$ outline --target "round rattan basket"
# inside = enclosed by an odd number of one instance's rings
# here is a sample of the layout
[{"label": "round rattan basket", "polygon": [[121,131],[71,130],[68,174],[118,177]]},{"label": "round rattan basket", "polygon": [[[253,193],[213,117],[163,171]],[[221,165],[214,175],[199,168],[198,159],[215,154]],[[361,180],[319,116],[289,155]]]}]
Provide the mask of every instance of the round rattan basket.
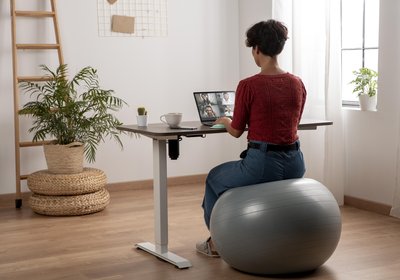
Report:
[{"label": "round rattan basket", "polygon": [[48,169],[50,173],[59,174],[70,174],[79,173],[83,171],[83,167],[84,147],[83,143],[78,142],[74,142],[66,145],[60,145],[52,143],[43,146],[47,165]]},{"label": "round rattan basket", "polygon": [[81,195],[67,196],[49,196],[34,194],[30,197],[29,202],[30,206],[34,212],[44,215],[55,216],[68,216],[83,215],[97,212],[101,211],[106,208],[109,203],[110,199],[110,195],[106,189],[102,188],[102,189],[96,192],[88,194]]},{"label": "round rattan basket", "polygon": [[43,170],[35,172],[29,175],[27,179],[27,183],[28,187],[33,193],[45,195],[74,195],[92,193],[101,189],[107,184],[107,178],[104,172],[101,170],[93,168],[84,168],[83,172],[74,174],[55,174],[51,173],[47,170]]}]

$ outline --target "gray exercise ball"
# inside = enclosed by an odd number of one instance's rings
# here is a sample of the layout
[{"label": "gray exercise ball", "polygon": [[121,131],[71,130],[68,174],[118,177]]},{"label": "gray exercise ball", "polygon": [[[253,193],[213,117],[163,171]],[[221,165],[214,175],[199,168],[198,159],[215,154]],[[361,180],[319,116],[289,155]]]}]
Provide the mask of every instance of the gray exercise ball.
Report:
[{"label": "gray exercise ball", "polygon": [[341,232],[341,215],[337,202],[329,190],[319,182],[313,179],[302,178],[278,181],[236,188],[227,191],[219,198],[212,211],[210,223],[210,231],[212,239],[222,259],[235,268],[244,272],[256,274],[285,274],[312,271],[319,267],[331,256],[338,244]]}]

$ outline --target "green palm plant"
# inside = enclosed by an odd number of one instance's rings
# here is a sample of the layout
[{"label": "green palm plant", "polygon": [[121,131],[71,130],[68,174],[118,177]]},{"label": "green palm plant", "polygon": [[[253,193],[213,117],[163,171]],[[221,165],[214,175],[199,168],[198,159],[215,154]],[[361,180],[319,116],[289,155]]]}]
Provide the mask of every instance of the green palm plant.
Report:
[{"label": "green palm plant", "polygon": [[122,124],[111,112],[120,110],[126,102],[115,96],[113,90],[105,90],[100,88],[98,79],[97,70],[89,66],[82,69],[70,80],[68,80],[68,68],[66,64],[62,64],[54,72],[45,65],[40,66],[42,70],[49,79],[49,81],[43,83],[25,82],[21,82],[20,86],[22,90],[31,95],[32,101],[26,103],[18,113],[22,115],[31,115],[33,118],[33,125],[29,130],[30,133],[34,133],[33,141],[38,141],[50,138],[55,138],[55,143],[63,145],[75,142],[82,142],[84,145],[84,154],[88,162],[94,162],[98,144],[105,141],[106,138],[113,138],[122,148],[123,146],[119,136],[122,132],[117,130],[117,126]]}]

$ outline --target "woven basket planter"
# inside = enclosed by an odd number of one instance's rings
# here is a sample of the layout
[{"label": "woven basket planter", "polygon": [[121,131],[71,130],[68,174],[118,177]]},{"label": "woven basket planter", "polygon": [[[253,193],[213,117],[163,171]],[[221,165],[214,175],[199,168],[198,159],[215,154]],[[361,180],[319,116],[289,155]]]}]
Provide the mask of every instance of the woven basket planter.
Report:
[{"label": "woven basket planter", "polygon": [[27,183],[28,187],[33,193],[45,195],[74,195],[92,193],[97,191],[105,187],[107,180],[105,173],[101,170],[93,168],[84,168],[83,172],[75,174],[53,174],[46,170],[37,171],[29,175],[27,179]]},{"label": "woven basket planter", "polygon": [[29,202],[30,206],[34,212],[44,215],[55,216],[68,216],[83,215],[97,212],[101,211],[106,208],[109,203],[110,199],[110,195],[106,189],[102,188],[102,189],[96,192],[88,194],[81,195],[67,196],[49,196],[34,194],[30,197]]},{"label": "woven basket planter", "polygon": [[79,173],[83,171],[83,167],[84,147],[83,143],[78,142],[74,142],[67,145],[49,144],[43,146],[47,165],[50,173],[57,174],[70,174]]}]

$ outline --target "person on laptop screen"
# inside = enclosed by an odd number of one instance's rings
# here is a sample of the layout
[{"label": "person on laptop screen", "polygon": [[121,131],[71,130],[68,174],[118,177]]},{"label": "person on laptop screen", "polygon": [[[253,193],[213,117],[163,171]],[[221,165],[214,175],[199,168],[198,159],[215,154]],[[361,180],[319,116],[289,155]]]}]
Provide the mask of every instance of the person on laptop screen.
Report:
[{"label": "person on laptop screen", "polygon": [[224,92],[222,95],[222,105],[230,105],[234,104],[234,94],[231,92]]},{"label": "person on laptop screen", "polygon": [[[239,138],[248,126],[248,149],[241,154],[241,160],[223,163],[213,168],[207,176],[203,204],[205,224],[209,229],[211,213],[214,205],[220,196],[228,189],[266,182],[303,177],[305,171],[305,167],[297,130],[303,111],[306,98],[306,90],[300,78],[279,68],[277,57],[282,51],[288,36],[288,31],[283,23],[273,20],[259,22],[252,26],[246,33],[246,46],[251,48],[255,64],[260,67],[260,72],[239,82],[235,95],[234,112],[232,119],[225,116],[219,118],[213,123],[223,124],[230,135]],[[210,236],[206,241],[197,243],[196,247],[197,251],[208,256],[218,257]]]},{"label": "person on laptop screen", "polygon": [[213,109],[211,105],[208,105],[204,107],[204,111],[203,113],[204,117],[208,118],[212,118],[216,117],[216,114]]}]

